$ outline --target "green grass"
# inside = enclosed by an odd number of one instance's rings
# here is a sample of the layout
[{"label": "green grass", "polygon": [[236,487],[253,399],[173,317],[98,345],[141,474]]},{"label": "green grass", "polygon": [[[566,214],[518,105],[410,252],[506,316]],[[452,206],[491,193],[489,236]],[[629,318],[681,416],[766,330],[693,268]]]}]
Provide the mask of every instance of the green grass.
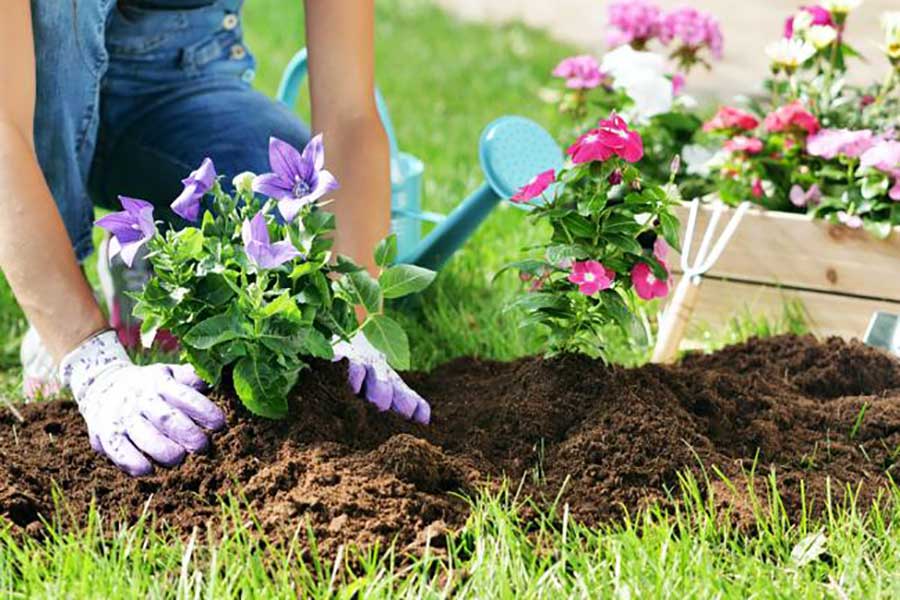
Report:
[{"label": "green grass", "polygon": [[[151,515],[143,522],[124,528],[93,514],[90,526],[38,542],[13,539],[0,525],[0,597],[85,598],[169,597],[173,598],[272,597],[477,597],[481,598],[594,597],[641,598],[672,597],[900,597],[900,509],[871,513],[864,519],[853,506],[837,507],[822,520],[788,525],[782,514],[758,510],[755,536],[734,530],[700,498],[696,481],[684,480],[684,509],[668,517],[655,510],[600,529],[588,529],[568,519],[564,505],[528,527],[517,517],[520,500],[511,493],[474,498],[471,517],[445,554],[435,552],[411,563],[402,561],[389,550],[361,555],[348,548],[336,565],[301,550],[313,546],[301,526],[296,543],[280,548],[259,541],[250,516],[236,501],[223,506],[226,525],[185,540],[153,524]],[[446,212],[480,184],[476,145],[482,127],[495,117],[513,112],[535,118],[556,132],[566,126],[536,95],[556,61],[571,50],[520,26],[490,27],[455,22],[427,3],[415,0],[378,0],[378,80],[392,111],[401,147],[426,162],[425,207]],[[491,281],[500,266],[517,257],[520,248],[541,236],[520,211],[501,207],[443,271],[419,304],[398,314],[411,334],[415,367],[425,369],[460,354],[505,359],[539,351],[539,338],[517,326],[518,315],[503,310],[519,287],[514,274]],[[291,0],[254,0],[246,4],[247,37],[259,60],[258,86],[273,93],[282,68],[302,42],[301,3]],[[18,380],[16,353],[24,322],[6,285],[0,277],[0,397],[11,398]],[[803,328],[797,314],[789,311],[781,323],[745,317],[705,340],[709,347],[755,335]],[[824,541],[824,553],[804,562],[790,556],[801,541]],[[641,361],[643,352],[618,339],[616,357],[627,364]]]}]

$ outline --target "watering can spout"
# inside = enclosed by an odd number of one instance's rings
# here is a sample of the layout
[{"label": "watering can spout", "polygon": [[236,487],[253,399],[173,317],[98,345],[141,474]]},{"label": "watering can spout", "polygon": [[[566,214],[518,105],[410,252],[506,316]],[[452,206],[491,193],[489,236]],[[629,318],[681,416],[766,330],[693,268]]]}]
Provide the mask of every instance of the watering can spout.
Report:
[{"label": "watering can spout", "polygon": [[510,198],[522,186],[538,173],[551,169],[558,169],[563,161],[561,150],[550,134],[535,122],[520,116],[506,116],[495,120],[486,127],[481,136],[479,144],[479,158],[485,181],[424,238],[411,252],[401,257],[401,262],[417,265],[436,270],[470,237],[501,200]]}]

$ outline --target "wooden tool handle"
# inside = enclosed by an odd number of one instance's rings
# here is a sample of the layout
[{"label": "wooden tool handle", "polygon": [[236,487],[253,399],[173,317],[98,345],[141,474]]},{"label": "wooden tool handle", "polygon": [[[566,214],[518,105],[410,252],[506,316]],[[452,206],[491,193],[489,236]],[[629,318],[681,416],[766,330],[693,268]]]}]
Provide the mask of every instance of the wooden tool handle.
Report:
[{"label": "wooden tool handle", "polygon": [[653,352],[652,363],[670,364],[675,360],[680,343],[684,336],[698,298],[700,283],[700,278],[682,277],[663,315],[659,330],[657,342]]}]

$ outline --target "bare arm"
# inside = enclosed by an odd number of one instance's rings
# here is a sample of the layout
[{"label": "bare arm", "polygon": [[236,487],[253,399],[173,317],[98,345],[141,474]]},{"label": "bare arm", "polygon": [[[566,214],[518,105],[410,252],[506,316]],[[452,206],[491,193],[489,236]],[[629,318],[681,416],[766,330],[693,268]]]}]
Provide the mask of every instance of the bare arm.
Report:
[{"label": "bare arm", "polygon": [[337,177],[341,187],[335,194],[336,201],[332,206],[338,226],[335,250],[350,257],[371,270],[375,269],[372,252],[377,242],[388,234],[390,227],[390,170],[387,138],[378,116],[374,100],[374,0],[305,0],[313,130],[324,133],[327,166]]},{"label": "bare arm", "polygon": [[35,97],[35,64],[29,0],[12,0],[0,22],[0,53],[9,59],[0,62],[0,81],[8,83],[0,99],[0,265],[28,319],[35,326],[48,349],[58,361],[87,337],[105,327],[105,321],[77,262],[67,233],[38,164],[34,149],[33,128]]}]

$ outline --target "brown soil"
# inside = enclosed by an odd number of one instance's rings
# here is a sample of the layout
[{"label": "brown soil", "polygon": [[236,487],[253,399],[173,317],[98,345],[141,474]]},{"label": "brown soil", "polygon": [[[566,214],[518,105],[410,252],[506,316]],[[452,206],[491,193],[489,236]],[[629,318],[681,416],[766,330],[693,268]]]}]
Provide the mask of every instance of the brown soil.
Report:
[{"label": "brown soil", "polygon": [[[701,464],[737,479],[738,491],[722,501],[738,508],[750,506],[741,479],[756,465],[758,490],[771,468],[775,471],[787,511],[795,519],[800,510],[800,480],[805,481],[807,501],[821,504],[829,478],[833,492],[846,483],[861,485],[860,499],[867,503],[883,489],[900,440],[900,361],[858,344],[833,339],[820,344],[811,338],[781,337],[735,346],[711,355],[692,356],[676,367],[612,368],[574,355],[550,360],[529,358],[507,364],[460,358],[428,374],[410,375],[409,382],[433,403],[433,426],[419,427],[377,412],[345,391],[343,366],[322,364],[301,378],[288,421],[274,422],[253,418],[224,397],[217,398],[228,407],[230,428],[214,437],[210,454],[188,458],[186,465],[137,480],[128,478],[90,450],[82,420],[71,402],[21,406],[22,423],[9,410],[0,414],[0,511],[18,531],[40,534],[40,517],[53,518],[53,485],[62,491],[76,520],[84,517],[93,498],[104,513],[133,521],[145,511],[186,532],[220,514],[218,497],[230,493],[242,494],[274,539],[288,539],[309,522],[326,554],[341,545],[396,541],[405,548],[442,543],[445,532],[463,524],[468,508],[456,492],[473,492],[508,475],[541,503],[551,501],[562,487],[572,515],[593,524],[657,500],[666,503],[685,469],[702,477]],[[849,438],[863,404],[868,407],[853,440]]]}]

